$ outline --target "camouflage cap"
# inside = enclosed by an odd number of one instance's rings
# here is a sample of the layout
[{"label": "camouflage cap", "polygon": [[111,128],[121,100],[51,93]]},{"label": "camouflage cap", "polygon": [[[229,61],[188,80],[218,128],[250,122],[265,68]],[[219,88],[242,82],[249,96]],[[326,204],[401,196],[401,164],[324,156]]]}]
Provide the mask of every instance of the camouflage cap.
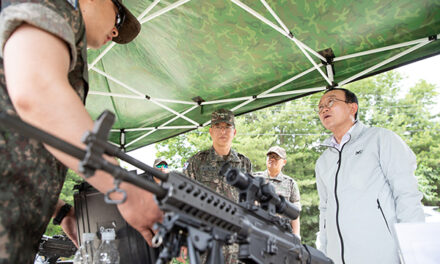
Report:
[{"label": "camouflage cap", "polygon": [[160,164],[163,163],[167,165],[168,165],[167,161],[163,158],[158,158],[154,160],[153,166],[155,167]]},{"label": "camouflage cap", "polygon": [[229,110],[224,109],[220,109],[212,113],[211,118],[211,125],[217,124],[223,122],[233,126],[235,126],[235,120],[233,112]]},{"label": "camouflage cap", "polygon": [[276,154],[283,159],[286,159],[287,155],[286,157],[286,152],[284,148],[278,146],[274,146],[272,147],[268,150],[268,151],[266,155],[269,155],[270,153],[274,153]]},{"label": "camouflage cap", "polygon": [[113,0],[111,1],[115,4],[119,11],[122,9],[125,14],[121,27],[118,30],[118,36],[113,38],[112,40],[117,43],[121,44],[125,44],[131,42],[139,33],[141,29],[141,26],[139,22],[133,14],[122,4],[122,0]]}]

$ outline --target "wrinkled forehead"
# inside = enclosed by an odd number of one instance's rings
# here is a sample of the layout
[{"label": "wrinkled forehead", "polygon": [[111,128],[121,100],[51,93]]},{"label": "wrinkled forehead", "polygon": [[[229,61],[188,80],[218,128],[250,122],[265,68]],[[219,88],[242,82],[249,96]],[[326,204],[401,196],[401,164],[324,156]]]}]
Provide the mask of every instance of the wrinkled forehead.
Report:
[{"label": "wrinkled forehead", "polygon": [[343,91],[339,90],[336,90],[328,92],[322,96],[319,102],[319,103],[328,101],[329,99],[334,98],[342,100],[345,100],[345,93]]}]

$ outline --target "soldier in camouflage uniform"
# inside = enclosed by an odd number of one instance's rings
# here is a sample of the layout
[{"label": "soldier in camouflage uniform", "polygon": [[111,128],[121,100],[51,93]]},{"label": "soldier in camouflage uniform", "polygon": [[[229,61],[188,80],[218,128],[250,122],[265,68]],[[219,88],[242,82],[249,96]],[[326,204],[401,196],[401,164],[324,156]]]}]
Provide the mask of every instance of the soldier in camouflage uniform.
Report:
[{"label": "soldier in camouflage uniform", "polygon": [[[285,197],[292,203],[297,206],[301,209],[300,199],[300,195],[299,191],[298,186],[294,179],[282,173],[282,169],[287,162],[286,152],[283,147],[275,146],[269,149],[267,153],[267,161],[266,159],[267,170],[263,172],[256,173],[255,176],[259,176],[266,177],[270,183],[274,185],[277,194]],[[300,236],[300,227],[299,216],[296,220],[292,220],[291,224],[292,224],[293,233]]]},{"label": "soldier in camouflage uniform", "polygon": [[[0,111],[19,116],[24,120],[77,146],[84,147],[80,140],[83,133],[93,127],[93,122],[84,107],[85,98],[88,90],[87,47],[98,48],[111,40],[121,43],[128,43],[140,32],[140,25],[134,16],[117,0],[2,0],[0,18]],[[78,160],[35,141],[21,136],[15,132],[8,131],[0,125],[0,263],[32,263],[38,248],[38,243],[52,216],[56,216],[65,203],[58,199],[65,177],[67,167],[78,169]],[[128,199],[126,203],[118,207],[124,217],[148,240],[152,237],[151,227],[155,221],[160,220],[161,214],[150,193],[125,183],[123,188],[128,192]],[[100,171],[87,180],[99,190],[105,192],[113,187],[111,176]],[[61,220],[61,225],[67,234],[75,240],[76,236],[76,223],[72,209]],[[115,159],[109,159],[110,162],[116,163]]]},{"label": "soldier in camouflage uniform", "polygon": [[[235,188],[227,183],[223,176],[219,175],[220,168],[228,161],[232,167],[238,168],[247,173],[251,173],[251,162],[247,157],[231,149],[231,144],[236,132],[233,113],[229,110],[221,109],[212,113],[211,120],[211,127],[209,131],[212,139],[213,145],[210,149],[199,152],[189,159],[185,166],[184,171],[187,176],[200,182],[206,186],[238,203],[238,193]],[[237,258],[238,246],[229,246],[227,251],[224,250],[226,263],[237,263]]]}]

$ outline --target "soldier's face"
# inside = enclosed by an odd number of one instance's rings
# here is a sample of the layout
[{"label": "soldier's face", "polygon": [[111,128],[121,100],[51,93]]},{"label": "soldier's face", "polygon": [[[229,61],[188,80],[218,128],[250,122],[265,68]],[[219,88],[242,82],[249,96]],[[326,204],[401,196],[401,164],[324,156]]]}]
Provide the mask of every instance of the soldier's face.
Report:
[{"label": "soldier's face", "polygon": [[85,23],[86,28],[87,46],[95,49],[99,48],[118,35],[118,32],[115,27],[116,17],[118,10],[111,0],[80,0],[80,6],[81,10]]},{"label": "soldier's face", "polygon": [[281,171],[281,170],[284,166],[286,164],[286,160],[281,158],[280,156],[275,153],[269,153],[267,156],[266,162],[267,168],[273,170],[277,170]]},{"label": "soldier's face", "polygon": [[231,144],[233,139],[236,134],[236,129],[232,126],[226,123],[222,122],[223,123],[218,123],[212,126],[209,130],[213,143],[217,145],[229,145]]}]

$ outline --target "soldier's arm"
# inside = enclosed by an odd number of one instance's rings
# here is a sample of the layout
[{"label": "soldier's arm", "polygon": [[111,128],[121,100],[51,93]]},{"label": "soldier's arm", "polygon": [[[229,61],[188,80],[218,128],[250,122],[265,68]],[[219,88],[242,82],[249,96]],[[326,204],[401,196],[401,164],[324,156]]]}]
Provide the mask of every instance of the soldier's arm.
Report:
[{"label": "soldier's arm", "polygon": [[[74,145],[84,148],[80,140],[84,132],[93,128],[93,122],[81,100],[69,83],[68,74],[70,59],[69,51],[64,41],[49,33],[28,24],[23,24],[13,32],[5,44],[3,53],[6,83],[11,100],[20,117],[35,126],[57,136]],[[151,239],[150,228],[156,220],[160,219],[161,215],[157,206],[154,202],[151,194],[129,184],[124,183],[121,187],[127,190],[128,196],[127,202],[119,207],[124,218],[142,233],[146,239]],[[113,187],[113,177],[99,170],[95,176],[86,180],[103,193]],[[68,167],[77,171],[79,161],[57,150],[46,146],[54,156]],[[132,207],[141,206],[146,210],[136,209]],[[110,160],[115,163],[114,159]]]}]

